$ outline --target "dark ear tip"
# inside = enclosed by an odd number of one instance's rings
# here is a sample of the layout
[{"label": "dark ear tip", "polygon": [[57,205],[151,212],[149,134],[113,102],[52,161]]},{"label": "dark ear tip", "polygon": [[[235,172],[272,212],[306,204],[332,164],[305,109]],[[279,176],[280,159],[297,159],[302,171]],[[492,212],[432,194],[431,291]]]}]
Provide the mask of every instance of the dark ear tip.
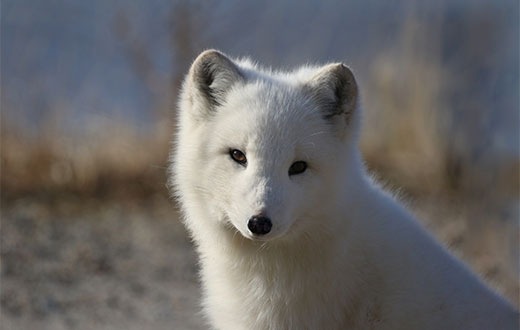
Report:
[{"label": "dark ear tip", "polygon": [[349,100],[352,100],[357,98],[358,91],[357,82],[353,72],[348,66],[342,63],[332,64],[336,66],[333,70],[335,73],[336,79],[340,82],[338,87],[343,89],[343,91]]},{"label": "dark ear tip", "polygon": [[198,55],[192,64],[191,69],[193,73],[193,71],[197,72],[199,68],[203,68],[207,66],[208,64],[213,63],[220,62],[219,60],[226,57],[222,53],[217,50],[213,49],[208,50],[202,52],[202,53]]},{"label": "dark ear tip", "polygon": [[204,62],[215,59],[221,58],[225,58],[225,55],[221,52],[215,49],[210,49],[204,51],[198,55],[194,62],[194,64]]},{"label": "dark ear tip", "polygon": [[335,71],[337,75],[344,78],[349,81],[354,81],[355,83],[355,78],[354,74],[348,65],[345,64],[340,62],[341,63],[338,63],[332,64],[333,68],[333,71]]},{"label": "dark ear tip", "polygon": [[223,53],[217,50],[213,49],[209,49],[200,53],[194,61],[191,67],[191,75],[195,77],[200,76],[204,76],[208,74],[208,70],[210,70],[216,66],[226,67],[230,68],[234,67],[233,62]]}]

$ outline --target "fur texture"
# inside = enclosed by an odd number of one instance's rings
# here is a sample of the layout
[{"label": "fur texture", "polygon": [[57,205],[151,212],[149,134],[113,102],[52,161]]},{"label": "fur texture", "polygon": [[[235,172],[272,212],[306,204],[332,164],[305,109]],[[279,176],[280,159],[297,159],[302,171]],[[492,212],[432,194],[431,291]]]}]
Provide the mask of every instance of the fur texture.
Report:
[{"label": "fur texture", "polygon": [[[379,189],[366,175],[357,144],[360,119],[358,89],[353,73],[341,62],[320,67],[306,67],[287,73],[260,69],[248,60],[233,60],[218,51],[211,50],[202,53],[194,62],[185,80],[180,98],[177,136],[172,154],[171,177],[175,194],[181,206],[185,223],[195,241],[200,259],[204,310],[210,324],[216,329],[266,330],[275,329],[516,329],[518,314],[508,303],[488,288],[460,262],[434,241],[394,199]],[[258,235],[248,224],[255,215],[269,219],[267,228]]]}]

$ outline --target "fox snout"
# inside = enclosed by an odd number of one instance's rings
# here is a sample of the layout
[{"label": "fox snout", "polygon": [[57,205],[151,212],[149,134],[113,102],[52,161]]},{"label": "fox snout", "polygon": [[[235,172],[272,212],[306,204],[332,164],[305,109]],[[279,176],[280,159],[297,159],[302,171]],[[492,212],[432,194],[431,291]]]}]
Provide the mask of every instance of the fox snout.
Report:
[{"label": "fox snout", "polygon": [[251,233],[256,236],[262,236],[267,234],[271,231],[272,227],[272,223],[271,219],[265,216],[261,215],[256,215],[251,217],[248,221],[248,222],[247,226]]}]

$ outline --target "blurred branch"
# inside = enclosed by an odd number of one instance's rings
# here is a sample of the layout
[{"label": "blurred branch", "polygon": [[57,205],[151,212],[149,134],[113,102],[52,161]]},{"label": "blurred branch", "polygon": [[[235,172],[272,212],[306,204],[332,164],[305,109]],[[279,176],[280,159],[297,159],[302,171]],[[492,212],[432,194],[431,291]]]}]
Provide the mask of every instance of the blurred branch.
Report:
[{"label": "blurred branch", "polygon": [[170,13],[169,20],[169,26],[171,33],[170,43],[174,72],[172,76],[171,90],[178,91],[183,78],[195,56],[203,49],[203,44],[207,44],[204,39],[202,30],[206,27],[208,20],[208,2],[203,2],[184,0],[179,0],[173,7]]},{"label": "blurred branch", "polygon": [[160,75],[158,73],[153,63],[151,51],[138,36],[132,32],[132,27],[125,11],[121,9],[115,17],[113,27],[115,35],[121,42],[128,56],[132,68],[140,80],[144,82],[148,90],[155,96],[156,96],[164,92],[164,87],[161,83]]}]

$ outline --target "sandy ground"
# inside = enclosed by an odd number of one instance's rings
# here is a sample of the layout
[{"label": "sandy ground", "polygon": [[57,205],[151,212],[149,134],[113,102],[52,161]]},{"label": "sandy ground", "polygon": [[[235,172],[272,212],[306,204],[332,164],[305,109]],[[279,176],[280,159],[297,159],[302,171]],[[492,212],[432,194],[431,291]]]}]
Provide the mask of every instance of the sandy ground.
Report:
[{"label": "sandy ground", "polygon": [[48,204],[31,200],[20,200],[2,210],[2,229],[1,328],[6,330],[25,329],[204,329],[203,322],[197,313],[199,296],[196,261],[192,246],[171,204],[161,198],[145,202],[112,202],[107,205],[92,201],[81,201],[83,205],[78,206],[76,202],[60,205],[51,212]]},{"label": "sandy ground", "polygon": [[[206,329],[198,312],[199,290],[197,280],[197,266],[193,248],[171,202],[161,196],[144,201],[131,200],[103,202],[69,198],[58,203],[33,199],[20,199],[1,206],[1,328],[6,330],[17,329],[126,329]],[[519,213],[507,213],[491,222],[479,223],[473,220],[486,213],[473,208],[448,216],[444,207],[425,203],[417,212],[425,219],[424,223],[483,275],[517,303],[518,291],[517,269],[518,265],[517,225],[510,225]]]}]

